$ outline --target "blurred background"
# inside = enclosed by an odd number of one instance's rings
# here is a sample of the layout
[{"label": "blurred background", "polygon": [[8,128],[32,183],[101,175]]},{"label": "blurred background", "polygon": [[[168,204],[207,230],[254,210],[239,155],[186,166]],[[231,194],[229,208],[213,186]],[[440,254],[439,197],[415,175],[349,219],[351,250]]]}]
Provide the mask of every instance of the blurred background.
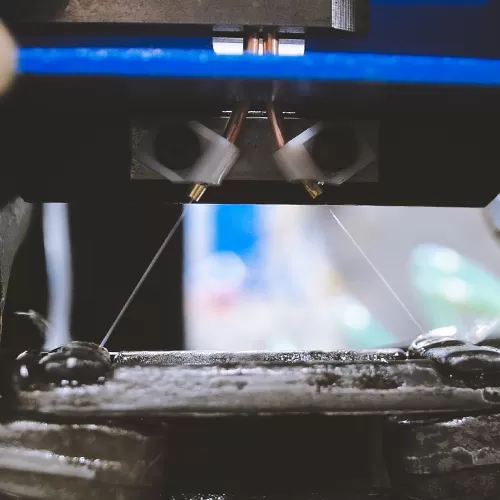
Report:
[{"label": "blurred background", "polygon": [[331,214],[335,214],[394,290],[423,330],[452,325],[468,329],[476,319],[487,320],[500,316],[500,247],[482,209],[457,208],[275,206],[230,205],[198,205],[189,207],[184,232],[184,305],[186,349],[253,350],[372,348],[409,343],[419,332],[419,328],[397,301]]}]

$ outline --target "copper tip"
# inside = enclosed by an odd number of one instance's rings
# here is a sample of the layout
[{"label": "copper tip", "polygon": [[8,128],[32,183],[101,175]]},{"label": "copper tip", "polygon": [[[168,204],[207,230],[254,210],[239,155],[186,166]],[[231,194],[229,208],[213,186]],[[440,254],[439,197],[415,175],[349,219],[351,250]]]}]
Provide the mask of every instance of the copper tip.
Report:
[{"label": "copper tip", "polygon": [[306,190],[313,199],[314,199],[321,195],[323,191],[321,187],[320,183],[313,181],[303,181],[302,183],[304,186]]},{"label": "copper tip", "polygon": [[244,35],[244,51],[248,53],[258,54],[259,48],[260,38],[258,30],[254,29],[247,31]]},{"label": "copper tip", "polygon": [[207,188],[207,186],[202,184],[195,184],[189,194],[189,197],[192,202],[198,202],[201,198],[205,192]]},{"label": "copper tip", "polygon": [[276,31],[272,30],[268,30],[264,35],[263,42],[263,50],[264,54],[268,54],[277,55],[279,54],[279,40]]}]

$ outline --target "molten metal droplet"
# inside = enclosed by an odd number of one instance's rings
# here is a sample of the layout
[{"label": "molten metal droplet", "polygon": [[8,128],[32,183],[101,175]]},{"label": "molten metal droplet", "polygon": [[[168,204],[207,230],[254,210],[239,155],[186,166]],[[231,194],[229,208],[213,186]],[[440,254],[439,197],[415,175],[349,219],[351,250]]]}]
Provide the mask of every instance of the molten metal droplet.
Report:
[{"label": "molten metal droplet", "polygon": [[111,367],[111,358],[107,350],[93,343],[74,341],[51,352],[39,361],[44,373],[44,378],[49,382],[61,383],[61,381],[67,381],[67,385],[75,386],[81,384],[97,383],[103,377],[105,378],[110,371]]}]

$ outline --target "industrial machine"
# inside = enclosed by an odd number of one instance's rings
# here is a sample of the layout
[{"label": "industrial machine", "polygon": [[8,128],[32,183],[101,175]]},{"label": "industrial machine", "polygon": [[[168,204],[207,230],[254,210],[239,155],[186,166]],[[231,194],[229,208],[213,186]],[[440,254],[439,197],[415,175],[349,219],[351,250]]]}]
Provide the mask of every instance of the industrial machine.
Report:
[{"label": "industrial machine", "polygon": [[[41,340],[28,340],[5,315],[1,354],[0,490],[9,498],[104,499],[169,498],[173,499],[459,499],[497,498],[500,490],[500,352],[491,340],[497,325],[480,325],[484,333],[441,330],[420,336],[408,347],[371,351],[260,353],[182,352],[180,343],[160,351],[146,334],[152,319],[164,321],[175,337],[180,304],[175,298],[168,314],[143,307],[127,333],[116,333],[117,350],[99,347],[101,336],[89,318],[89,297],[102,283],[84,281],[127,255],[124,273],[134,282],[133,251],[158,242],[146,237],[143,207],[152,205],[173,230],[181,223],[185,203],[364,204],[459,206],[484,206],[499,193],[496,119],[499,108],[500,61],[499,3],[489,1],[316,0],[310,1],[187,0],[180,3],[153,0],[3,1],[0,10],[18,43],[18,81],[0,107],[1,194],[0,243],[1,306],[9,307],[10,296],[30,296],[41,275],[21,267],[13,278],[12,263],[28,233],[40,202],[70,202],[82,230],[72,246],[78,265],[74,305],[81,334],[48,353]],[[98,227],[105,266],[89,262],[89,227]],[[178,297],[181,281],[173,273],[168,294]],[[103,293],[101,309],[112,310],[111,287]],[[125,220],[121,240],[114,226]],[[34,315],[44,336],[47,324]],[[46,260],[57,268],[65,259]],[[180,253],[174,241],[167,251]],[[119,280],[110,270],[105,280]],[[108,311],[107,323],[118,311]]]}]

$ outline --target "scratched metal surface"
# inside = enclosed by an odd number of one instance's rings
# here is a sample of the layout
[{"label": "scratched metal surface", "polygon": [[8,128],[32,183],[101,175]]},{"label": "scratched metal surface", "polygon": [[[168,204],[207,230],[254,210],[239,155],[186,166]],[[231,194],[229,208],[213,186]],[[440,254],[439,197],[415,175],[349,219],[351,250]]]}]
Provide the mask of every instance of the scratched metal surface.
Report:
[{"label": "scratched metal surface", "polygon": [[397,349],[380,349],[376,350],[369,350],[307,351],[283,352],[264,352],[258,351],[236,352],[192,351],[182,351],[136,352],[132,351],[115,353],[114,360],[115,365],[140,366],[152,365],[157,366],[196,365],[212,366],[245,363],[303,365],[308,363],[357,362],[379,362],[400,361],[406,358],[404,351]]},{"label": "scratched metal surface", "polygon": [[438,499],[449,498],[456,500],[498,498],[500,483],[499,467],[500,463],[499,434],[500,415],[473,415],[464,417],[427,419],[396,419],[388,430],[394,440],[395,445],[390,448],[391,478],[395,487],[413,498]]},{"label": "scratched metal surface", "polygon": [[[334,496],[330,493],[309,493],[311,494],[297,493],[258,495],[244,494],[179,494],[170,496],[170,500],[333,500],[337,499],[348,500],[395,500],[397,496],[391,492],[371,490],[373,491],[355,492],[348,491],[340,493]],[[400,500],[406,500],[400,497],[397,497]]]},{"label": "scratched metal surface", "polygon": [[[59,18],[59,22],[136,22],[201,24],[269,24],[269,18],[273,19],[270,24],[299,26],[303,25],[332,27],[332,7],[331,0],[314,0],[307,2],[289,0],[285,2],[268,2],[264,0],[239,0],[236,5],[234,1],[225,1],[209,2],[201,0],[186,0],[182,2],[167,2],[163,0],[115,0],[111,2],[104,0],[71,0],[66,12]],[[337,23],[342,23],[342,19],[338,18]]]},{"label": "scratched metal surface", "polygon": [[151,497],[162,474],[163,440],[134,431],[108,425],[47,423],[38,421],[14,421],[0,424],[0,491],[29,498],[47,498],[66,500],[112,499],[129,500]]},{"label": "scratched metal surface", "polygon": [[[404,449],[404,453],[398,458],[398,470],[405,473],[422,475],[431,474],[445,474],[465,469],[476,468],[500,464],[500,436],[498,432],[500,423],[500,415],[488,415],[470,416],[448,419],[413,419],[397,420],[391,428],[398,436],[398,441]],[[451,456],[448,450],[453,450]]]},{"label": "scratched metal surface", "polygon": [[289,365],[284,363],[233,363],[212,366],[200,365],[162,366],[116,366],[109,380],[101,385],[40,388],[21,391],[16,406],[17,411],[64,416],[160,416],[264,414],[391,414],[475,410],[495,408],[497,388],[471,388],[464,384],[439,375],[430,363],[424,361],[363,363],[302,363]]}]

